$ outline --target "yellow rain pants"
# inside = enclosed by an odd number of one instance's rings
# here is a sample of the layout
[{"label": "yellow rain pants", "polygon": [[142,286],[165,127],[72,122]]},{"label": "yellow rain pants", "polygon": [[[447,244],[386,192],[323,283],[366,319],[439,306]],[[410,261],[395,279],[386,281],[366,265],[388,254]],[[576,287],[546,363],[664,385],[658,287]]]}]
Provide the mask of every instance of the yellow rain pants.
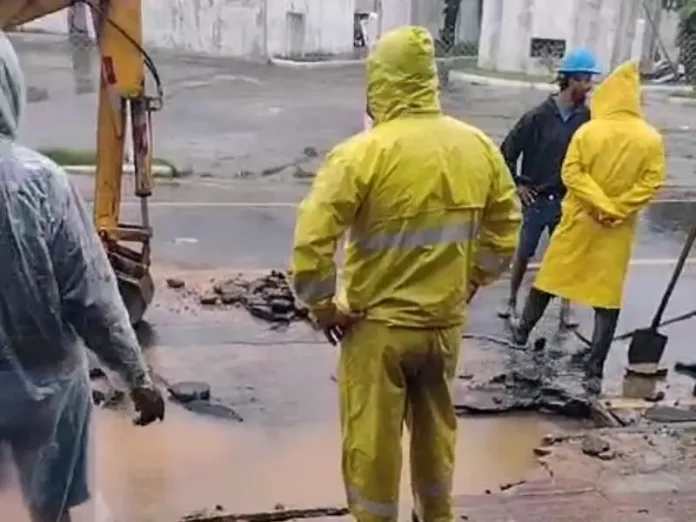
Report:
[{"label": "yellow rain pants", "polygon": [[402,456],[401,441],[404,421],[410,430],[411,480],[417,515],[421,521],[452,521],[451,489],[454,466],[457,422],[454,412],[450,386],[455,374],[461,340],[461,327],[426,329],[391,326],[386,323],[366,320],[356,326],[342,344],[339,371],[342,441],[342,469],[352,515],[360,522],[392,521],[397,519]]}]

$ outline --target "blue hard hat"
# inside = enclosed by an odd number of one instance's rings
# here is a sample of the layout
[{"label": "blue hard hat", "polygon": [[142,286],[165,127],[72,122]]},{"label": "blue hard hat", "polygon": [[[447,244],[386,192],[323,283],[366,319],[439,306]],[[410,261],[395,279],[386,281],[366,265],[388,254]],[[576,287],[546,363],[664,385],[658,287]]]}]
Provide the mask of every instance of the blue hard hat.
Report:
[{"label": "blue hard hat", "polygon": [[586,48],[578,48],[567,53],[563,60],[558,72],[562,74],[600,74],[601,72],[598,65],[597,60],[593,52]]}]

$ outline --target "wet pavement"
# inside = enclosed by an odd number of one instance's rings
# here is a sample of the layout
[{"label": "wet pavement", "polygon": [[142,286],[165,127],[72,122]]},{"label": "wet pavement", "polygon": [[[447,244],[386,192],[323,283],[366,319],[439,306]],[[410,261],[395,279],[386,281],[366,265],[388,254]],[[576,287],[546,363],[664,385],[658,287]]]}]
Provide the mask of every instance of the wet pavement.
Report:
[{"label": "wet pavement", "polygon": [[[156,54],[168,92],[165,110],[156,118],[157,154],[194,170],[194,178],[158,184],[151,211],[157,295],[141,337],[150,364],[166,382],[205,381],[214,400],[234,410],[244,421],[201,416],[171,402],[167,422],[144,430],[134,429],[123,412],[99,411],[96,437],[98,487],[120,520],[151,522],[174,520],[188,512],[218,505],[235,512],[273,509],[277,502],[288,507],[342,506],[344,502],[340,471],[335,372],[336,352],[304,323],[280,331],[234,307],[203,308],[197,294],[239,273],[249,278],[287,267],[296,205],[308,188],[307,174],[319,163],[308,147],[321,154],[337,141],[358,130],[362,122],[363,84],[361,68],[299,71],[228,61],[178,58]],[[578,424],[544,417],[519,415],[507,417],[465,417],[460,423],[456,493],[478,493],[514,482],[538,465],[532,451],[542,436],[555,427],[574,429]],[[24,37],[19,48],[30,84],[48,89],[48,100],[29,104],[23,137],[29,145],[43,147],[93,148],[95,98],[90,94],[76,96],[67,49],[46,44],[46,36]],[[696,216],[696,204],[674,201],[653,205],[642,218],[619,331],[631,330],[649,322],[687,229]],[[543,95],[526,91],[507,91],[474,86],[444,94],[446,109],[483,128],[499,140],[519,115]],[[670,154],[670,180],[673,185],[693,187],[694,110],[650,98],[647,108],[648,118],[664,130]],[[508,347],[473,338],[464,342],[459,383],[461,390],[474,381],[492,377],[515,365]],[[478,294],[468,314],[468,333],[505,338],[507,328],[495,315],[507,292],[505,280]],[[693,321],[670,326],[665,365],[691,355]],[[550,350],[568,355],[582,346],[574,337],[556,338],[557,324],[554,307],[535,335],[548,337]],[[627,343],[617,343],[609,356],[606,394],[620,395]],[[690,264],[666,316],[692,310],[696,270]],[[690,395],[693,381],[672,372],[662,386],[669,400]],[[86,199],[91,199],[91,177],[73,177]],[[125,219],[135,219],[138,207],[129,196],[124,206]],[[589,332],[591,313],[579,310],[582,332]],[[168,288],[167,278],[181,278],[185,289]]]},{"label": "wet pavement", "polygon": [[[122,417],[104,411],[100,429],[121,441],[117,451],[108,443],[100,453],[105,491],[133,521],[148,522],[216,505],[237,512],[272,509],[277,502],[289,507],[342,506],[343,496],[339,473],[336,384],[334,379],[336,351],[302,322],[278,331],[235,307],[201,307],[198,293],[240,273],[249,278],[286,266],[295,206],[303,192],[293,185],[280,183],[270,192],[262,182],[249,181],[224,187],[185,183],[160,183],[153,202],[156,302],[147,315],[148,328],[140,332],[149,362],[168,382],[203,381],[210,385],[213,398],[238,413],[244,422],[216,420],[189,412],[171,402],[168,422],[151,430],[134,431]],[[511,483],[538,465],[532,451],[544,434],[554,429],[554,421],[571,430],[577,425],[531,415],[507,417],[466,417],[461,420],[457,494],[474,494]],[[619,329],[620,333],[646,324],[651,317],[696,208],[693,204],[672,201],[653,205],[643,216]],[[464,342],[459,389],[512,368],[516,354],[502,345],[475,339]],[[506,327],[494,314],[507,292],[505,280],[478,294],[468,314],[468,333],[506,338]],[[670,338],[664,364],[669,365],[692,352],[690,338],[693,322],[684,322],[665,329]],[[557,308],[552,306],[537,335],[548,336],[550,350],[569,355],[583,346],[570,334],[557,339]],[[617,343],[609,356],[606,395],[617,396],[622,394],[627,343]],[[690,264],[667,312],[667,317],[692,309],[696,272]],[[657,385],[667,393],[665,402],[691,395],[692,380],[671,372],[666,381]],[[159,446],[154,456],[131,471],[126,484],[113,469],[121,451],[137,462],[151,445]],[[77,186],[90,199],[91,177],[74,176]],[[590,333],[591,312],[578,310],[582,332]],[[166,486],[134,489],[131,484],[147,484],[167,475]],[[197,469],[207,477],[201,486],[190,484],[191,469]],[[184,281],[185,288],[170,288],[165,281],[174,277]],[[168,441],[166,456],[159,448],[161,437]],[[292,480],[297,469],[303,469],[303,481]],[[128,214],[138,207],[126,203]],[[404,510],[408,509],[408,495],[404,495]]]},{"label": "wet pavement", "polygon": [[[231,60],[199,58],[152,52],[166,91],[165,109],[155,117],[155,147],[157,155],[167,158],[183,169],[191,168],[197,174],[228,180],[234,178],[297,181],[297,176],[316,170],[317,162],[306,154],[308,148],[322,154],[342,139],[361,130],[364,104],[364,71],[362,66],[322,69],[297,70]],[[31,146],[94,149],[94,129],[96,98],[94,94],[75,95],[83,86],[73,71],[70,49],[62,37],[26,34],[13,36],[30,86],[45,90],[46,99],[28,106],[21,137]],[[443,106],[448,113],[480,127],[499,142],[523,113],[543,98],[546,94],[529,90],[468,86],[443,92]],[[646,97],[647,118],[664,133],[669,155],[669,180],[674,185],[694,187],[694,163],[696,107],[673,105],[660,95]],[[94,62],[82,75],[94,81],[98,62]]]}]

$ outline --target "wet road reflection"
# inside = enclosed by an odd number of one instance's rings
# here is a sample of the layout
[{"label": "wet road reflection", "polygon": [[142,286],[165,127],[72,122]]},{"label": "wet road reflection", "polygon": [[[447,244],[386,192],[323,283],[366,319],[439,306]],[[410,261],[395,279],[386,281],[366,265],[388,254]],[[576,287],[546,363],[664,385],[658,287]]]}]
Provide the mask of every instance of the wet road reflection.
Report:
[{"label": "wet road reflection", "polygon": [[[336,420],[276,431],[250,426],[234,426],[202,419],[172,407],[166,423],[144,430],[134,429],[126,419],[109,412],[102,412],[98,422],[97,484],[118,520],[134,522],[156,522],[177,520],[183,514],[206,507],[212,508],[218,505],[235,512],[271,510],[278,504],[288,507],[340,506],[345,504],[340,474],[340,439]],[[514,482],[535,465],[533,450],[542,436],[557,426],[548,419],[526,416],[515,416],[507,418],[473,418],[460,421],[455,489],[458,494],[481,492],[486,489],[496,490],[501,485]],[[405,514],[411,508],[406,472],[402,487],[402,504]]]}]

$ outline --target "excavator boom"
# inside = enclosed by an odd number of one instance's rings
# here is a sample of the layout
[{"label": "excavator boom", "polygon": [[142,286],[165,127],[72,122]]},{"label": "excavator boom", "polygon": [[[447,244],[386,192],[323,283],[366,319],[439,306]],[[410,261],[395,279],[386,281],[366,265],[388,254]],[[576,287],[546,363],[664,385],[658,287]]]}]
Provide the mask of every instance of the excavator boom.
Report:
[{"label": "excavator boom", "polygon": [[[162,94],[158,76],[152,61],[142,47],[142,27],[141,0],[0,0],[0,28],[6,31],[80,3],[91,10],[97,37],[101,63],[100,72],[97,135],[97,160],[95,180],[94,209],[95,224],[119,281],[121,294],[134,324],[141,320],[154,295],[154,286],[150,273],[150,241],[152,233],[149,221],[148,199],[153,191],[152,158],[151,113],[161,108]],[[133,158],[135,177],[135,194],[140,200],[141,220],[136,224],[121,223],[120,211],[126,130],[129,123],[133,142]],[[146,96],[145,79],[146,65],[154,76],[159,90],[155,97]]]}]

